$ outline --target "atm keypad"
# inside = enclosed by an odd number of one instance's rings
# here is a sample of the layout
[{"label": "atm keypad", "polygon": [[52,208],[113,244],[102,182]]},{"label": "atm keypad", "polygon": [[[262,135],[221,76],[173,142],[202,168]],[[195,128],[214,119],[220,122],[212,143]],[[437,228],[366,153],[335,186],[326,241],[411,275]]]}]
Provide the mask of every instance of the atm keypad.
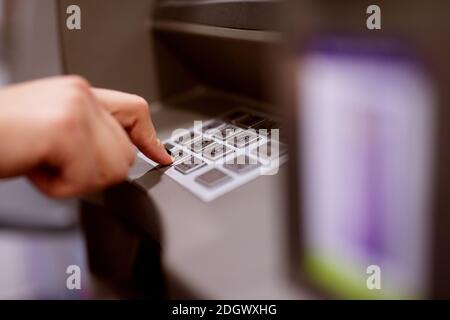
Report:
[{"label": "atm keypad", "polygon": [[[179,135],[174,138],[163,142],[168,153],[175,159],[171,166],[158,166],[153,162],[154,166],[163,171],[165,175],[170,177],[204,201],[208,202],[250,181],[281,164],[287,160],[285,144],[275,141],[276,145],[272,144],[273,135],[270,139],[270,129],[279,129],[279,124],[266,115],[245,110],[237,110],[206,122],[204,126],[193,127],[186,130],[184,135]],[[151,163],[151,160],[140,154],[141,158]],[[269,130],[268,134],[261,129]]]}]

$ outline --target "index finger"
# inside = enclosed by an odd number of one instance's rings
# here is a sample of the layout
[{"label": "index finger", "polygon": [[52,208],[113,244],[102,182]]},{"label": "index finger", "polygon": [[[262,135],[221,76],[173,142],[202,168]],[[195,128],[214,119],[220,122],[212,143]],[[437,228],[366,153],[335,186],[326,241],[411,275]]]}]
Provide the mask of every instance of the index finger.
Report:
[{"label": "index finger", "polygon": [[163,164],[169,164],[173,162],[172,158],[167,152],[157,137],[156,131],[150,117],[149,106],[145,99],[139,96],[112,90],[102,89],[92,89],[93,94],[104,108],[113,115],[127,132],[131,140],[142,153],[156,162]]}]

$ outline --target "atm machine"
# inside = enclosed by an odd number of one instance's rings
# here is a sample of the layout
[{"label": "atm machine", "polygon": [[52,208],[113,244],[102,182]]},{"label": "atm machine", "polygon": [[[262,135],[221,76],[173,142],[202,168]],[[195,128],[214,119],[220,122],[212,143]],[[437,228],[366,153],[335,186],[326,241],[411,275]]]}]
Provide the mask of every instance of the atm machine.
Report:
[{"label": "atm machine", "polygon": [[[287,144],[283,139],[282,108],[275,102],[279,56],[283,49],[283,35],[278,15],[284,8],[284,1],[225,1],[135,0],[126,2],[118,0],[60,0],[58,10],[61,48],[65,73],[83,75],[94,85],[138,94],[150,101],[152,118],[161,139],[169,150],[173,145],[190,156],[195,156],[195,150],[189,150],[189,145],[178,144],[173,135],[175,129],[187,129],[188,135],[206,128],[265,129],[280,128],[276,170],[259,170],[266,164],[214,165],[214,160],[209,161],[200,168],[160,168],[143,156],[139,156],[126,183],[84,200],[83,223],[88,246],[90,265],[94,276],[107,286],[117,287],[122,294],[151,297],[231,299],[300,298],[307,296],[286,278],[285,240],[285,178],[287,174]],[[81,30],[66,29],[67,7],[75,4],[81,8]],[[237,137],[230,148],[248,147],[248,137],[241,146]],[[203,121],[199,127],[192,129],[195,121]]]}]

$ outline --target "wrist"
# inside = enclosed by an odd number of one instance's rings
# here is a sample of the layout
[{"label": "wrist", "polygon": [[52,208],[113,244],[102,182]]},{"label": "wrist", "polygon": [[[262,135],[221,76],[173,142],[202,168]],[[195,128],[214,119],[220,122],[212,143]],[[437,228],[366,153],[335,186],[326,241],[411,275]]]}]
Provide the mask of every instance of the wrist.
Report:
[{"label": "wrist", "polygon": [[30,114],[23,114],[15,106],[0,107],[0,155],[0,178],[4,178],[27,174],[27,173],[45,162],[51,148],[50,142],[46,137],[46,131],[49,130],[42,125],[36,126],[34,117]]}]

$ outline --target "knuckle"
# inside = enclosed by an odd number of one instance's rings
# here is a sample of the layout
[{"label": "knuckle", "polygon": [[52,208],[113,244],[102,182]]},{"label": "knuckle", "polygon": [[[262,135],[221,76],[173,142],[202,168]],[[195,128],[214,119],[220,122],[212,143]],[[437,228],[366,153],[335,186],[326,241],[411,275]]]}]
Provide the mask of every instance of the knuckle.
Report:
[{"label": "knuckle", "polygon": [[71,131],[75,131],[81,127],[82,117],[80,108],[73,104],[67,104],[61,109],[56,119],[56,126],[64,132]]},{"label": "knuckle", "polygon": [[78,76],[73,76],[75,80],[72,79],[68,80],[69,85],[64,88],[61,96],[60,105],[56,114],[55,121],[56,126],[64,130],[73,130],[81,127],[88,114],[87,108],[91,106],[89,95],[89,90],[85,90],[82,84],[76,83],[81,80],[75,78]]},{"label": "knuckle", "polygon": [[89,91],[79,87],[75,86],[70,86],[65,90],[63,99],[65,99],[65,104],[71,105],[76,107],[85,106],[89,100],[90,94],[89,96]]},{"label": "knuckle", "polygon": [[90,87],[90,83],[84,78],[78,75],[70,75],[65,77],[65,81],[67,85],[67,86],[81,90],[88,90]]},{"label": "knuckle", "polygon": [[62,97],[64,105],[68,105],[78,107],[86,106],[92,95],[90,91],[88,82],[82,78],[78,76],[69,76],[65,81],[64,85],[62,89]]},{"label": "knuckle", "polygon": [[149,106],[147,102],[144,98],[141,97],[136,95],[136,100],[135,107],[138,113],[144,116],[147,116],[149,113]]}]

